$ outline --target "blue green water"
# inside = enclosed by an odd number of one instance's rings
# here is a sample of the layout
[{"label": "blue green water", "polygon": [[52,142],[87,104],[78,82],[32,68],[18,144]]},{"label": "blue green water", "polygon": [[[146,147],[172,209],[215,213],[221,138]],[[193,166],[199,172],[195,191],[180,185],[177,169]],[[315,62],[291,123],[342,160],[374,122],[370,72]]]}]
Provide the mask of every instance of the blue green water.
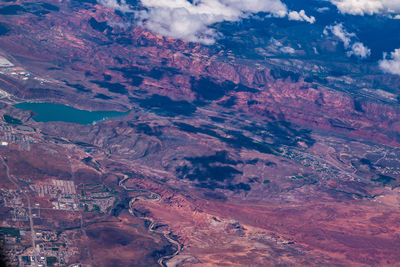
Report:
[{"label": "blue green water", "polygon": [[104,111],[90,111],[78,109],[68,106],[60,104],[48,103],[46,102],[42,103],[26,102],[22,102],[24,103],[15,104],[14,107],[20,109],[33,111],[35,114],[33,118],[35,121],[42,122],[58,121],[75,123],[80,124],[91,124],[108,118],[115,117],[125,116],[130,112]]}]

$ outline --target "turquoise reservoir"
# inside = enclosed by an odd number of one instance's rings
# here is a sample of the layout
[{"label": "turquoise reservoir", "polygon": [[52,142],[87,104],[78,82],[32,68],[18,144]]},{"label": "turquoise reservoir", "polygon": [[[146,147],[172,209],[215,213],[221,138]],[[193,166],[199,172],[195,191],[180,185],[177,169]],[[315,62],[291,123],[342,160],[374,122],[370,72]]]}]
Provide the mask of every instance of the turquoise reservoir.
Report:
[{"label": "turquoise reservoir", "polygon": [[78,109],[66,105],[43,102],[44,103],[26,102],[22,102],[24,103],[15,104],[14,107],[23,110],[29,110],[35,112],[34,120],[40,122],[45,122],[58,121],[89,125],[102,120],[113,117],[120,117],[128,114],[130,112],[104,111],[90,111]]}]

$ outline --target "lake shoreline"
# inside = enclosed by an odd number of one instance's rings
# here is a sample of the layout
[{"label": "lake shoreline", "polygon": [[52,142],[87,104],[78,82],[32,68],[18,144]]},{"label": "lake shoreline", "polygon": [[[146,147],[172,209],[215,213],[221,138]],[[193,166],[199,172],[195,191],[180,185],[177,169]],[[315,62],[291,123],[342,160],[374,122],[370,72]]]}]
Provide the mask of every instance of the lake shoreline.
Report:
[{"label": "lake shoreline", "polygon": [[48,122],[59,121],[64,122],[75,123],[85,125],[89,125],[109,118],[120,117],[124,116],[130,113],[130,111],[125,112],[113,111],[92,111],[75,108],[67,105],[48,102],[21,102],[23,103],[14,104],[13,107],[22,110],[28,110],[34,113],[33,120],[40,122]]}]

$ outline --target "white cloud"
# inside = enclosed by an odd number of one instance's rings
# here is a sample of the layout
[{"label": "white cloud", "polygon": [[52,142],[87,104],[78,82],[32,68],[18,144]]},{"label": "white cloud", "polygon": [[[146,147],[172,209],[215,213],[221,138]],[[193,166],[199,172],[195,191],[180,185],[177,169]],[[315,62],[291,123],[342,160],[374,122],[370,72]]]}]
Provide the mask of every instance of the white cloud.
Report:
[{"label": "white cloud", "polygon": [[304,10],[299,11],[301,12],[293,11],[289,12],[288,15],[289,20],[304,21],[308,22],[309,23],[313,24],[316,20],[314,16],[307,16]]},{"label": "white cloud", "polygon": [[[219,35],[216,31],[209,27],[215,23],[227,21],[234,22],[260,12],[268,13],[268,16],[293,19],[310,22],[311,23],[315,22],[315,18],[307,16],[303,10],[299,12],[288,10],[286,5],[279,0],[194,0],[190,1],[186,0],[141,0],[141,4],[146,9],[139,11],[135,11],[139,24],[148,29],[156,33],[169,37],[182,39],[194,42],[199,42],[205,44],[213,44]],[[124,0],[119,1],[115,0],[98,0],[99,3],[111,8],[118,9],[122,11],[126,11],[128,6]]]},{"label": "white cloud", "polygon": [[142,0],[142,5],[147,8],[147,11],[141,12],[139,16],[143,26],[152,31],[165,36],[187,40],[207,44],[213,44],[218,34],[208,26],[218,22],[229,21],[233,22],[249,16],[254,13],[265,12],[277,17],[283,17],[288,13],[287,7],[279,0],[199,0],[192,3],[186,0],[171,0],[167,1],[151,0]]},{"label": "white cloud", "polygon": [[142,12],[140,16],[141,22],[145,28],[149,29],[149,30],[164,36],[188,40],[194,42],[200,42],[206,44],[212,44],[217,36],[217,33],[212,29],[208,28],[208,25],[219,21],[213,15],[199,14],[191,13],[188,9],[182,8],[171,9],[171,10],[163,8],[153,8],[146,12]]},{"label": "white cloud", "polygon": [[[266,12],[270,13],[274,16],[279,17],[283,17],[287,15],[287,9],[286,5],[279,0],[218,0],[213,0],[209,2],[219,2],[223,3],[227,7],[234,8],[243,12],[252,12],[250,13]],[[210,0],[198,0],[195,2],[205,2]]]},{"label": "white cloud", "polygon": [[371,50],[364,45],[364,44],[360,42],[356,42],[351,46],[351,50],[347,52],[347,54],[349,57],[354,56],[364,59],[370,56],[371,54]]},{"label": "white cloud", "polygon": [[368,14],[366,15],[381,14],[400,14],[400,1],[396,0],[329,0],[332,4],[336,5],[340,12],[344,14],[359,15],[363,15]]},{"label": "white cloud", "polygon": [[343,42],[344,46],[346,49],[350,46],[351,38],[355,36],[355,34],[354,33],[350,33],[345,30],[342,23],[338,24],[325,27],[324,32],[325,35],[328,35],[329,33],[330,32],[340,40]]},{"label": "white cloud", "polygon": [[281,42],[272,37],[270,40],[271,45],[274,47],[282,47],[283,45]]},{"label": "white cloud", "polygon": [[380,62],[379,60],[379,66],[381,69],[383,71],[387,73],[398,75],[400,75],[400,49],[395,49],[394,52],[391,52],[389,57],[387,53],[385,53],[383,58]]},{"label": "white cloud", "polygon": [[270,41],[270,46],[268,46],[277,52],[279,51],[283,53],[289,54],[293,54],[297,51],[295,49],[289,46],[285,46],[279,41],[274,38],[271,38]]},{"label": "white cloud", "polygon": [[283,46],[285,47],[280,48],[280,51],[287,54],[293,54],[297,51],[291,47],[287,46]]},{"label": "white cloud", "polygon": [[370,56],[371,52],[371,50],[362,43],[360,42],[354,42],[353,39],[356,38],[356,34],[347,32],[344,28],[343,24],[338,24],[325,27],[324,31],[324,35],[329,35],[329,32],[330,33],[340,40],[342,42],[345,49],[348,50],[346,54],[349,57],[353,56],[358,57],[362,59],[364,59]]},{"label": "white cloud", "polygon": [[330,8],[328,7],[323,7],[315,9],[318,11],[316,12],[323,13],[324,13],[330,10]]}]

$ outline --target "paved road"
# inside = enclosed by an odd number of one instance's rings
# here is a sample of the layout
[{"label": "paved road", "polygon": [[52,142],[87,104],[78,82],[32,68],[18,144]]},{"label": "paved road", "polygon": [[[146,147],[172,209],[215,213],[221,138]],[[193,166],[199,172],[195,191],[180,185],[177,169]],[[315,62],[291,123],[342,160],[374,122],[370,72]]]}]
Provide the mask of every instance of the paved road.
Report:
[{"label": "paved road", "polygon": [[27,200],[28,206],[28,210],[30,226],[31,235],[34,258],[33,266],[38,266],[37,259],[39,254],[36,248],[35,238],[36,238],[33,221],[31,207],[31,202],[29,197],[27,193],[23,190],[21,188],[15,179],[11,174],[10,176],[10,171],[5,159],[1,156],[1,160],[6,169],[7,177],[17,188],[24,195]]}]

